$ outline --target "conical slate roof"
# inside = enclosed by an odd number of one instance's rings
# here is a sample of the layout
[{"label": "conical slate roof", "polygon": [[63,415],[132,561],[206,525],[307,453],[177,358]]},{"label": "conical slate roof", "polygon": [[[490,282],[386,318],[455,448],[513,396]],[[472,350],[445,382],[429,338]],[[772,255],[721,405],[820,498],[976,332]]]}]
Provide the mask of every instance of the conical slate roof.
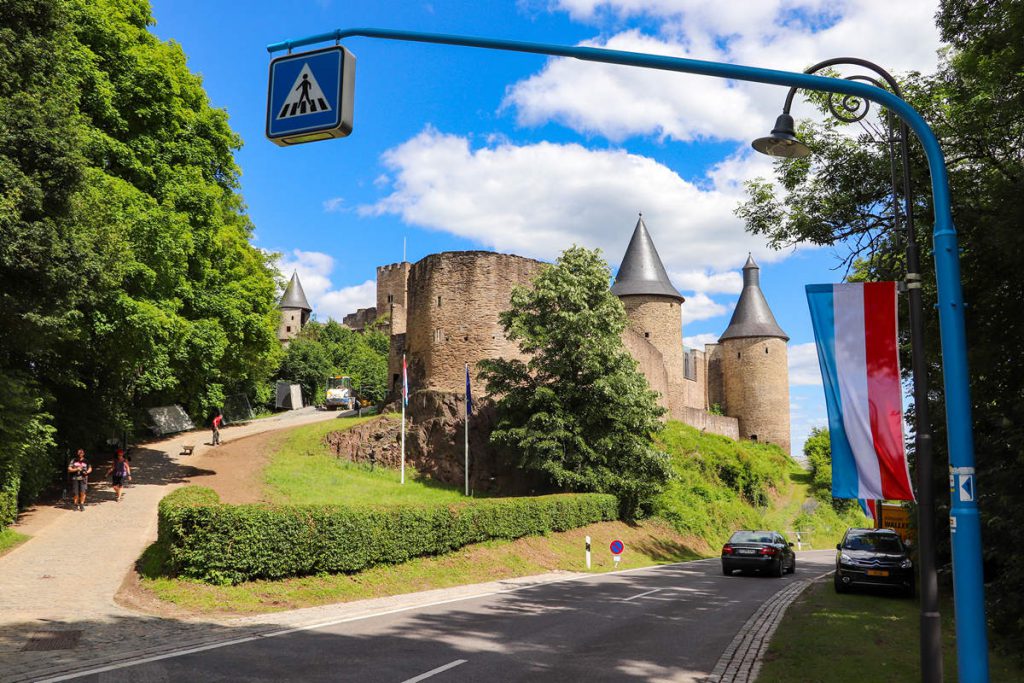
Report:
[{"label": "conical slate roof", "polygon": [[788,341],[789,338],[779,326],[774,317],[759,285],[759,267],[750,255],[743,269],[743,289],[729,325],[720,338],[720,342],[729,339],[751,337],[777,337]]},{"label": "conical slate roof", "polygon": [[610,292],[618,296],[635,295],[653,295],[671,297],[681,302],[685,300],[672,284],[641,216],[638,221]]},{"label": "conical slate roof", "polygon": [[313,311],[307,300],[305,294],[298,277],[297,272],[293,272],[293,275],[285,291],[279,304],[279,308],[286,309],[284,308],[300,309],[306,311]]}]

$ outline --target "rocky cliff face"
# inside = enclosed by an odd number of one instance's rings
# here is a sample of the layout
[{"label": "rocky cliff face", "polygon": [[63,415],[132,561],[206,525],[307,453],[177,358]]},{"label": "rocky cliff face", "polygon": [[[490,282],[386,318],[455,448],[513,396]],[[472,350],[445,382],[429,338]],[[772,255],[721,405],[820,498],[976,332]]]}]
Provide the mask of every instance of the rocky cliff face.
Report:
[{"label": "rocky cliff face", "polygon": [[[428,390],[414,392],[407,410],[406,457],[407,464],[439,481],[460,486],[464,483],[464,396],[454,393]],[[514,454],[504,452],[491,444],[489,439],[496,420],[494,404],[488,400],[474,401],[474,413],[470,418],[469,442],[470,460],[470,487],[472,491],[508,495],[540,494],[551,491],[542,478],[532,473],[525,473],[516,468]],[[327,442],[337,456],[356,462],[368,464],[373,459],[377,466],[396,468],[400,466],[401,424],[399,418],[381,417],[350,429],[327,435]],[[387,407],[389,411],[400,410],[400,404]]]}]

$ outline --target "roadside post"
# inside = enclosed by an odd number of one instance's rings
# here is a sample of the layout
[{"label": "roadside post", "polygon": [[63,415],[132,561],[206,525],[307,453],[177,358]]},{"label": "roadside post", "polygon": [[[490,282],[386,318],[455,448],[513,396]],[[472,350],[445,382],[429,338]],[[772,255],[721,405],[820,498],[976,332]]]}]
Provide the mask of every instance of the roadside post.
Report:
[{"label": "roadside post", "polygon": [[[987,628],[985,614],[981,538],[972,425],[966,337],[958,239],[952,216],[947,166],[937,136],[919,112],[895,94],[871,84],[853,80],[735,64],[584,46],[572,46],[501,39],[373,28],[341,29],[266,46],[270,53],[331,41],[338,47],[342,39],[361,37],[478,48],[572,58],[585,61],[675,72],[797,88],[866,99],[890,110],[916,134],[928,163],[933,197],[933,245],[950,469],[957,487],[951,493],[950,521],[959,679],[963,683],[987,683],[989,679]],[[346,129],[340,120],[334,129],[304,128],[324,111],[312,112],[313,87],[303,88],[302,66],[291,69],[292,83],[273,88],[268,99],[268,137],[277,144],[286,145],[344,136],[351,132],[351,116]],[[288,123],[289,131],[269,130],[270,117],[289,119],[296,102],[299,122]],[[287,112],[283,106],[287,97],[294,98]],[[307,104],[307,113],[301,113],[303,101]],[[354,58],[349,63],[354,71]]]},{"label": "roadside post", "polygon": [[589,535],[585,537],[585,553],[586,567],[588,570],[591,569],[591,538]]},{"label": "roadside post", "polygon": [[610,549],[613,555],[614,566],[617,571],[621,559],[621,556],[624,550],[624,543],[620,540],[613,540],[610,545]]}]

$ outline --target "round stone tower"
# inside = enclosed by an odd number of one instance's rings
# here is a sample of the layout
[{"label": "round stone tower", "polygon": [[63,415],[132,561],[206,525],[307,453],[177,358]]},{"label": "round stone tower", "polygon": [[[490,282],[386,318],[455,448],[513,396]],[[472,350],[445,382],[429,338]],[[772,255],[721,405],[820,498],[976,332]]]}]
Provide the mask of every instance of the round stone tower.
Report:
[{"label": "round stone tower", "polygon": [[291,339],[297,336],[310,317],[312,309],[307,300],[296,271],[286,288],[278,307],[281,311],[281,318],[278,331],[278,339],[285,347]]},{"label": "round stone tower", "polygon": [[749,257],[743,269],[743,289],[729,325],[719,339],[721,360],[725,414],[738,419],[740,438],[776,444],[788,454],[790,450],[790,414],[787,345],[788,337],[778,325],[760,288],[758,265]]},{"label": "round stone tower", "polygon": [[641,215],[637,223],[611,290],[623,303],[632,329],[661,353],[667,375],[669,395],[667,403],[671,416],[682,415],[684,403],[684,376],[681,307],[684,300],[670,280]]}]

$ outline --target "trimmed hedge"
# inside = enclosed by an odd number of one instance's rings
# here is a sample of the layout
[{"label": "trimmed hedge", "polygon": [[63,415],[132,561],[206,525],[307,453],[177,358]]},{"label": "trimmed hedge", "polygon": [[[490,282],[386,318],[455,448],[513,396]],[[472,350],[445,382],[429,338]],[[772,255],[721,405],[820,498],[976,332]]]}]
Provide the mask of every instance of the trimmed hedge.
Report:
[{"label": "trimmed hedge", "polygon": [[416,557],[446,553],[469,544],[494,539],[510,539],[556,531],[562,531],[618,517],[618,499],[608,494],[566,494],[524,498],[484,499],[461,504],[383,508],[360,508],[340,506],[283,506],[219,504],[217,494],[208,488],[189,486],[178,490],[161,500],[159,512],[159,537],[168,546],[172,570],[178,575],[221,584],[323,573],[355,572],[374,565],[400,563]]}]

